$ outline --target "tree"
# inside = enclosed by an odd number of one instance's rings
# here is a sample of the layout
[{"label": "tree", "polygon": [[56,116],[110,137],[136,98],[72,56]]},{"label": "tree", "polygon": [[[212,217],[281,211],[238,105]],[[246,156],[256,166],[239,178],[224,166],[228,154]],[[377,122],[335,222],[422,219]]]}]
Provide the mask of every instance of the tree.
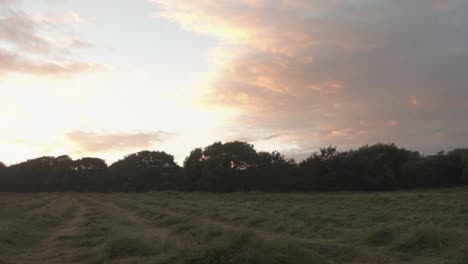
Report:
[{"label": "tree", "polygon": [[44,183],[47,182],[55,159],[54,157],[41,157],[34,159],[30,160],[17,164],[13,165],[8,168],[8,179],[9,187],[11,191],[24,191],[28,192],[39,191],[46,191],[44,187]]},{"label": "tree", "polygon": [[73,162],[73,170],[75,173],[75,183],[73,187],[74,191],[105,191],[110,183],[109,179],[107,176],[107,165],[105,161],[101,159],[97,158],[90,158],[88,157],[77,160]]},{"label": "tree", "polygon": [[281,183],[288,184],[283,188],[290,188],[295,180],[293,171],[296,165],[293,159],[288,160],[280,153],[276,151],[272,152],[257,152],[252,145],[245,142],[237,141],[224,143],[216,142],[202,149],[198,148],[192,151],[189,156],[185,159],[184,166],[184,172],[186,183],[190,190],[225,191],[277,190],[281,188]]},{"label": "tree", "polygon": [[235,190],[240,182],[239,176],[244,174],[247,169],[258,166],[259,158],[257,153],[252,145],[245,142],[237,141],[224,143],[216,142],[202,149],[194,149],[184,162],[184,173],[189,185],[191,189],[198,188],[203,190],[220,191],[230,191]]},{"label": "tree", "polygon": [[143,151],[128,155],[108,167],[104,160],[96,158],[83,158],[75,161],[67,155],[56,157],[42,157],[15,164],[8,167],[0,161],[0,191],[34,192],[39,191],[141,191],[164,190],[198,190],[224,192],[237,191],[273,191],[277,192],[292,191],[389,190],[405,188],[468,186],[468,149],[456,149],[448,152],[442,151],[434,155],[423,156],[417,152],[398,147],[393,144],[384,144],[366,145],[354,150],[340,151],[335,147],[322,148],[298,164],[292,159],[288,159],[279,152],[257,152],[251,144],[239,141],[226,142],[216,142],[204,148],[196,148],[185,158],[183,170],[176,164],[172,155],[157,151]]},{"label": "tree", "polygon": [[349,156],[348,152],[339,152],[336,147],[330,146],[329,147],[320,149],[318,153],[316,152],[312,154],[309,158],[300,163],[301,173],[303,176],[309,178],[310,184],[310,188],[316,190],[328,190],[351,189],[350,185],[351,179],[348,175],[348,171],[346,161]]},{"label": "tree", "polygon": [[464,185],[468,185],[468,149],[465,149],[462,154],[462,162],[463,166],[462,179],[462,184]]},{"label": "tree", "polygon": [[200,148],[195,148],[190,154],[184,161],[183,167],[184,167],[183,171],[184,177],[184,184],[183,189],[193,190],[197,189],[197,183],[202,176],[203,170],[203,150]]},{"label": "tree", "polygon": [[375,190],[383,190],[394,189],[400,186],[407,186],[412,184],[410,179],[402,172],[406,165],[411,161],[416,161],[420,159],[420,154],[417,152],[409,151],[405,149],[396,147],[394,144],[387,144],[379,143],[374,145],[366,145],[354,151],[350,151],[351,169],[354,173],[357,173],[361,176],[355,175],[361,179],[359,180],[364,189]]},{"label": "tree", "polygon": [[175,162],[173,156],[164,152],[154,151],[142,151],[127,156],[123,159],[111,165],[110,169],[113,180],[119,189],[127,191],[141,191],[168,189],[175,180],[178,180],[174,178],[178,175],[179,167]]},{"label": "tree", "polygon": [[284,155],[277,151],[270,152],[266,152],[260,151],[262,152],[258,152],[258,166],[263,167],[284,167],[295,166],[295,162],[294,159],[286,159]]},{"label": "tree", "polygon": [[75,175],[73,169],[73,165],[74,161],[67,155],[63,155],[52,159],[49,175],[45,179],[44,183],[44,187],[46,191],[68,191],[73,190],[74,180]]},{"label": "tree", "polygon": [[447,159],[445,163],[445,168],[444,166],[445,173],[439,175],[444,178],[439,183],[448,186],[457,186],[463,184],[466,170],[468,163],[467,164],[468,156],[468,149],[455,149],[447,153]]},{"label": "tree", "polygon": [[235,170],[244,170],[256,164],[257,158],[257,154],[253,146],[245,142],[237,141],[223,143],[217,142],[205,148],[203,152],[203,156],[205,160],[208,160],[210,164],[214,167],[223,168],[229,168]]},{"label": "tree", "polygon": [[7,191],[8,185],[6,173],[7,169],[7,167],[4,163],[0,161],[0,191]]},{"label": "tree", "polygon": [[298,190],[305,186],[307,186],[297,174],[297,165],[293,159],[287,159],[279,151],[267,152],[262,151],[258,153],[256,166],[253,166],[246,171],[241,177],[242,185],[240,191],[291,191]]}]

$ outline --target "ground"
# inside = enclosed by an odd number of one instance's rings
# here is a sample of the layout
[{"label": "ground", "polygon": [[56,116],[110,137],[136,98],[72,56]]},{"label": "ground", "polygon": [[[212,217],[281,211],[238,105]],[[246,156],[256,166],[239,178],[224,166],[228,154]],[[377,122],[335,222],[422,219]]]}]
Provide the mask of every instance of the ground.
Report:
[{"label": "ground", "polygon": [[197,264],[220,263],[262,264],[311,263],[360,263],[379,264],[402,263],[441,264],[468,264],[468,188],[453,189],[375,193],[331,193],[285,194],[249,193],[217,194],[165,192],[157,193],[117,193],[107,194],[85,193],[66,193],[0,194],[0,264],[65,263],[184,263]]}]

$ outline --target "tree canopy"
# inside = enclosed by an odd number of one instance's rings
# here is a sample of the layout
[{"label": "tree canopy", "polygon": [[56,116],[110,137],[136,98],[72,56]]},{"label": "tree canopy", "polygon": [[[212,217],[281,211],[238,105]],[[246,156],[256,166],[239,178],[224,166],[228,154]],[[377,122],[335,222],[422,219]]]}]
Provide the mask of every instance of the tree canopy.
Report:
[{"label": "tree canopy", "polygon": [[75,160],[66,155],[55,157],[42,157],[7,166],[0,161],[0,191],[30,192],[41,191],[53,192],[64,191],[145,191],[168,190],[228,192],[233,191],[325,191],[348,190],[393,190],[405,188],[430,188],[468,185],[468,149],[457,149],[447,152],[441,152],[434,155],[422,155],[418,152],[400,148],[393,144],[382,144],[366,145],[353,150],[339,151],[336,147],[330,146],[313,153],[306,159],[298,163],[277,151],[270,152],[256,151],[253,145],[240,141],[225,142],[216,142],[208,146],[192,150],[183,163],[183,167],[178,166],[172,155],[159,151],[142,151],[128,155],[108,167],[105,161],[98,158],[88,157]]}]

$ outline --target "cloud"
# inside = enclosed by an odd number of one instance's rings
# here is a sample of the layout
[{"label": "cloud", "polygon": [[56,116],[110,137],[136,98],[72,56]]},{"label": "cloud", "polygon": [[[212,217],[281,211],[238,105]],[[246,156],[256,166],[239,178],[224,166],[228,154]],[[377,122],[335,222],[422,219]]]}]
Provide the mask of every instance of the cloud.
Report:
[{"label": "cloud", "polygon": [[95,48],[95,45],[93,44],[92,43],[77,39],[72,39],[70,42],[70,46],[74,48],[81,49],[90,49]]},{"label": "cloud", "polygon": [[437,9],[441,9],[446,8],[449,3],[448,0],[433,0],[433,8]]},{"label": "cloud", "polygon": [[[301,151],[315,149],[319,146],[334,144],[347,147],[368,143],[392,141],[405,146],[427,151],[467,144],[460,134],[468,134],[466,115],[459,106],[468,100],[467,73],[468,63],[468,3],[463,0],[439,1],[416,0],[376,1],[361,0],[351,1],[311,0],[261,0],[221,1],[197,0],[191,1],[177,0],[169,1],[153,0],[156,6],[156,14],[180,25],[183,29],[217,37],[221,41],[217,50],[219,67],[209,85],[207,94],[202,100],[207,104],[233,108],[241,112],[234,126],[241,126],[243,130],[239,137],[261,133],[283,135],[277,139],[288,140]],[[362,122],[374,125],[362,128]],[[441,130],[446,136],[441,139]]]},{"label": "cloud", "polygon": [[63,75],[73,75],[71,74],[90,72],[97,71],[103,67],[99,65],[75,62],[58,64],[59,63],[45,62],[36,62],[30,61],[20,57],[16,54],[11,53],[0,49],[0,76],[4,74],[15,72],[16,73],[23,73],[30,74],[38,76]]},{"label": "cloud", "polygon": [[0,38],[4,41],[2,42],[7,42],[15,46],[24,51],[34,53],[45,53],[49,52],[50,48],[50,43],[45,39],[41,37],[36,33],[36,29],[37,25],[30,17],[23,13],[11,11],[5,16],[0,19]]},{"label": "cloud", "polygon": [[74,12],[65,12],[65,14],[44,16],[36,15],[32,15],[23,11],[21,7],[21,1],[7,0],[0,1],[0,75],[12,73],[20,73],[40,76],[45,75],[71,75],[79,73],[96,71],[104,67],[95,64],[83,61],[83,54],[79,53],[82,50],[94,47],[95,46],[81,39],[73,33],[72,25],[85,23],[84,19]]},{"label": "cloud", "polygon": [[239,135],[235,135],[237,136],[231,140],[236,140],[250,142],[255,142],[268,141],[281,137],[281,135],[277,134],[269,134],[265,135],[252,135],[243,137],[239,137]]},{"label": "cloud", "polygon": [[89,24],[89,22],[84,18],[77,13],[72,11],[66,11],[66,12],[54,14],[55,15],[41,16],[36,16],[35,15],[34,20],[41,23],[45,23],[51,25],[59,25],[57,26],[66,25],[78,25]]},{"label": "cloud", "polygon": [[171,135],[170,133],[160,131],[156,132],[138,132],[134,133],[100,132],[91,132],[76,130],[77,131],[72,131],[66,134],[66,137],[82,152],[94,153],[98,152],[115,151],[138,149],[143,149],[151,147],[154,143],[163,141]]}]

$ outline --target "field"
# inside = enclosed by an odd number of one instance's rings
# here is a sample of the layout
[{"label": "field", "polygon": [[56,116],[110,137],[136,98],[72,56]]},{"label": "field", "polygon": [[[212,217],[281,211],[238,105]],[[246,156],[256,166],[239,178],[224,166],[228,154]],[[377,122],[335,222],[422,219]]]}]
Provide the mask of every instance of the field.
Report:
[{"label": "field", "polygon": [[0,264],[43,263],[185,263],[197,264],[218,263],[272,264],[279,263],[381,263],[468,264],[468,189],[454,189],[381,193],[342,193],[274,194],[250,193],[218,194],[164,192],[160,193],[134,193],[92,194],[68,193],[0,194]]}]

